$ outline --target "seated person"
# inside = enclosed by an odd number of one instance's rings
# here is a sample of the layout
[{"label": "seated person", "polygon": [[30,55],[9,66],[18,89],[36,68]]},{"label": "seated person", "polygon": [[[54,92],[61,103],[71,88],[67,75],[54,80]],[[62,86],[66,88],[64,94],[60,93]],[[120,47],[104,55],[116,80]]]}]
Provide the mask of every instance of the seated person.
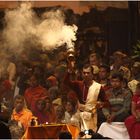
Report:
[{"label": "seated person", "polygon": [[68,71],[66,75],[64,80],[64,84],[66,85],[73,90],[76,94],[79,101],[78,108],[80,110],[79,113],[79,117],[78,117],[78,113],[76,118],[78,118],[80,119],[80,129],[82,130],[89,129],[93,129],[95,132],[97,129],[97,108],[101,108],[106,105],[106,99],[104,91],[100,84],[93,80],[94,78],[93,73],[93,69],[89,64],[85,64],[82,69],[82,76],[83,80],[82,81],[76,80],[71,80],[71,75],[73,72],[73,67],[72,69],[69,65],[68,70]]},{"label": "seated person", "polygon": [[138,85],[137,83],[136,91],[132,99],[132,104],[131,109],[132,115],[128,117],[125,121],[125,124],[128,131],[129,135],[131,139],[140,139],[140,132],[139,134],[140,126],[140,82]]},{"label": "seated person", "polygon": [[24,128],[25,131],[26,129],[29,125],[30,121],[32,117],[32,112],[25,107],[25,104],[24,97],[20,95],[18,95],[15,97],[14,104],[14,108],[11,116],[11,120],[19,121],[23,126]]},{"label": "seated person", "polygon": [[56,109],[56,123],[61,124],[62,123],[66,123],[65,120],[65,110],[63,106],[61,105],[59,105]]},{"label": "seated person", "polygon": [[43,124],[50,121],[49,120],[49,119],[46,112],[46,103],[45,99],[38,99],[36,102],[35,106],[36,105],[35,109],[36,108],[34,112],[33,111],[34,116],[38,117],[37,118],[38,124]]},{"label": "seated person", "polygon": [[65,118],[66,123],[70,123],[71,121],[72,116],[76,113],[77,109],[75,108],[77,107],[75,101],[69,100],[68,100],[66,104]]},{"label": "seated person", "polygon": [[[129,114],[130,112],[131,94],[131,92],[130,91],[123,88],[122,87],[123,76],[119,73],[113,73],[111,77],[111,87],[110,89],[106,91],[106,96],[109,102],[109,107],[107,108],[103,108],[103,112],[106,117],[106,119],[107,123],[102,123],[98,131],[98,132],[104,136],[112,138],[128,138],[128,134],[126,129],[124,125],[124,121]],[[121,126],[121,131],[119,128],[120,124]],[[123,128],[122,126],[123,124]]]},{"label": "seated person", "polygon": [[45,88],[44,88],[40,85],[39,84],[39,80],[37,76],[36,75],[32,75],[29,80],[30,87],[26,89],[24,96],[28,107],[31,111],[34,111],[35,107],[35,103],[38,99],[42,99],[42,98],[46,99],[44,98],[49,97],[49,94]]}]

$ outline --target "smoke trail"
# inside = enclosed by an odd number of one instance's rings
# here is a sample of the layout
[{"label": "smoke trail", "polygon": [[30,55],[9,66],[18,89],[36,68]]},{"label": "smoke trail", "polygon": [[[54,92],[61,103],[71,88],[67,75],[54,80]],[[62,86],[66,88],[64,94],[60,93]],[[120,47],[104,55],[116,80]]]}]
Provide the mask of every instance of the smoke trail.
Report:
[{"label": "smoke trail", "polygon": [[27,3],[22,3],[19,7],[13,10],[7,10],[5,14],[5,18],[6,26],[3,32],[3,37],[7,46],[14,52],[16,52],[16,54],[20,53],[24,50],[31,46],[31,45],[35,47],[39,44],[41,44],[43,50],[51,50],[63,45],[64,44],[68,44],[65,46],[70,47],[74,47],[74,42],[76,39],[77,25],[69,26],[65,23],[65,17],[62,10],[58,10],[47,12],[43,14],[41,19],[39,18],[31,8],[31,4]]},{"label": "smoke trail", "polygon": [[12,10],[7,10],[5,16],[6,27],[3,32],[3,37],[5,40],[5,42],[10,49],[14,52],[19,53],[24,49],[25,42],[28,38],[32,38],[35,33],[35,20],[38,18],[35,18],[35,14],[33,13],[31,9],[31,5],[28,3],[29,4],[22,3],[21,6],[16,9]]},{"label": "smoke trail", "polygon": [[69,26],[64,23],[65,17],[61,10],[57,10],[55,11],[47,12],[43,15],[45,18],[40,25],[39,24],[37,30],[39,41],[40,39],[42,46],[43,44],[43,48],[48,50],[56,48],[66,43],[67,45],[67,47],[74,47],[74,45],[73,41],[77,40],[76,39],[76,36],[77,26],[73,25],[74,26]]}]

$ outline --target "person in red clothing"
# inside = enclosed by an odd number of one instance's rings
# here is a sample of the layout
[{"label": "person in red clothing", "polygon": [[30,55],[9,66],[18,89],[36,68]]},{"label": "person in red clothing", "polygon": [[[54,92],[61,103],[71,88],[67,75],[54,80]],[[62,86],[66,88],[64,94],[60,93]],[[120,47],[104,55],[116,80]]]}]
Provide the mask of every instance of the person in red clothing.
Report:
[{"label": "person in red clothing", "polygon": [[45,112],[46,110],[46,115],[48,118],[48,123],[55,123],[56,121],[56,114],[55,109],[49,97],[47,98],[46,99],[46,107]]},{"label": "person in red clothing", "polygon": [[132,139],[140,139],[140,131],[139,133],[140,127],[140,83],[138,83],[136,89],[136,91],[133,97],[132,98],[132,105],[131,109],[132,115],[127,118],[126,117],[125,124],[127,129],[130,137]]},{"label": "person in red clothing", "polygon": [[33,115],[37,117],[37,120],[39,124],[52,123],[54,123],[56,118],[55,111],[54,107],[53,106],[49,97],[45,98],[47,99],[38,99],[36,102],[36,108],[34,112],[33,111]]},{"label": "person in red clothing", "polygon": [[1,102],[3,98],[4,98],[10,102],[13,101],[13,95],[12,90],[12,86],[9,80],[5,80],[1,82],[0,83],[0,94],[1,92],[0,96],[0,100]]},{"label": "person in red clothing", "polygon": [[35,104],[38,99],[44,99],[49,96],[49,94],[45,88],[44,88],[40,85],[39,84],[37,77],[34,75],[32,75],[29,80],[30,86],[30,87],[26,89],[24,96],[28,107],[33,113],[35,109]]},{"label": "person in red clothing", "polygon": [[82,124],[84,124],[81,129],[93,129],[95,132],[97,128],[97,108],[100,108],[104,106],[104,102],[106,101],[105,94],[102,87],[101,88],[101,84],[98,83],[93,80],[93,68],[88,64],[87,64],[83,67],[82,71],[82,75],[83,79],[82,81],[74,80],[76,81],[71,81],[70,76],[72,71],[71,67],[69,70],[68,68],[68,72],[65,77],[64,82],[64,83],[75,91],[79,100],[79,105],[80,115],[82,122]]},{"label": "person in red clothing", "polygon": [[46,112],[46,103],[45,99],[38,99],[36,102],[36,109],[33,113],[33,115],[37,117],[38,124],[43,124],[50,121],[49,120],[49,119]]}]

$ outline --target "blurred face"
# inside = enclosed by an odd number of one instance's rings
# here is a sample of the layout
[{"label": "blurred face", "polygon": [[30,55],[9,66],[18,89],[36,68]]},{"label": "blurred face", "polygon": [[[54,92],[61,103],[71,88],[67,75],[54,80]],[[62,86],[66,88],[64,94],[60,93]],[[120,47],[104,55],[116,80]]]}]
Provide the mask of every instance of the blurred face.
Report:
[{"label": "blurred face", "polygon": [[19,112],[23,109],[24,105],[24,101],[21,99],[16,99],[15,102],[15,104],[14,104],[16,112]]},{"label": "blurred face", "polygon": [[58,118],[63,117],[64,113],[65,113],[63,107],[59,106],[56,108],[56,114]]},{"label": "blurred face", "polygon": [[31,88],[32,87],[36,87],[38,84],[38,82],[35,76],[32,76],[29,81],[30,83]]},{"label": "blurred face", "polygon": [[122,57],[116,56],[114,59],[116,67],[117,66],[121,66],[123,64],[123,60]]},{"label": "blurred face", "polygon": [[69,112],[73,111],[73,107],[70,102],[67,102],[66,107],[67,112]]},{"label": "blurred face", "polygon": [[83,78],[84,81],[89,82],[87,81],[92,81],[93,77],[93,75],[90,67],[86,68],[83,68],[82,74]]},{"label": "blurred face", "polygon": [[99,64],[99,62],[96,56],[97,55],[91,54],[89,58],[90,64],[90,65],[94,65],[98,66]]},{"label": "blurred face", "polygon": [[43,101],[44,100],[39,100],[37,104],[37,108],[39,111],[43,111],[45,109],[45,105]]},{"label": "blurred face", "polygon": [[51,109],[51,103],[49,99],[46,99],[46,109],[49,110]]},{"label": "blurred face", "polygon": [[112,80],[111,78],[111,84],[114,89],[119,88],[122,86],[122,81],[119,81],[121,80],[117,78],[113,78]]},{"label": "blurred face", "polygon": [[108,76],[108,74],[105,68],[100,68],[99,72],[99,76],[100,80],[103,80],[107,78]]}]

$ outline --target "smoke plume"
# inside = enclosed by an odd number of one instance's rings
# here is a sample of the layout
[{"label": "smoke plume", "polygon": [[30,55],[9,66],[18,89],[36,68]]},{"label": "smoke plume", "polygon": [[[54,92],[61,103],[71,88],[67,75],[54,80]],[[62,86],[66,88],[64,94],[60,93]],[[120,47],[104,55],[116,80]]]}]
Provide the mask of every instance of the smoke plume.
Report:
[{"label": "smoke plume", "polygon": [[76,41],[76,37],[77,27],[76,25],[70,26],[65,23],[65,16],[62,10],[54,10],[47,12],[43,13],[40,18],[36,15],[36,13],[32,10],[31,5],[30,3],[22,3],[19,7],[13,10],[7,10],[5,13],[5,22],[6,26],[3,32],[3,38],[7,47],[12,51],[20,54],[21,52],[31,46],[31,45],[35,47],[40,45],[40,49],[47,50],[51,50],[56,48],[65,44],[69,48],[74,47],[74,41]]}]

